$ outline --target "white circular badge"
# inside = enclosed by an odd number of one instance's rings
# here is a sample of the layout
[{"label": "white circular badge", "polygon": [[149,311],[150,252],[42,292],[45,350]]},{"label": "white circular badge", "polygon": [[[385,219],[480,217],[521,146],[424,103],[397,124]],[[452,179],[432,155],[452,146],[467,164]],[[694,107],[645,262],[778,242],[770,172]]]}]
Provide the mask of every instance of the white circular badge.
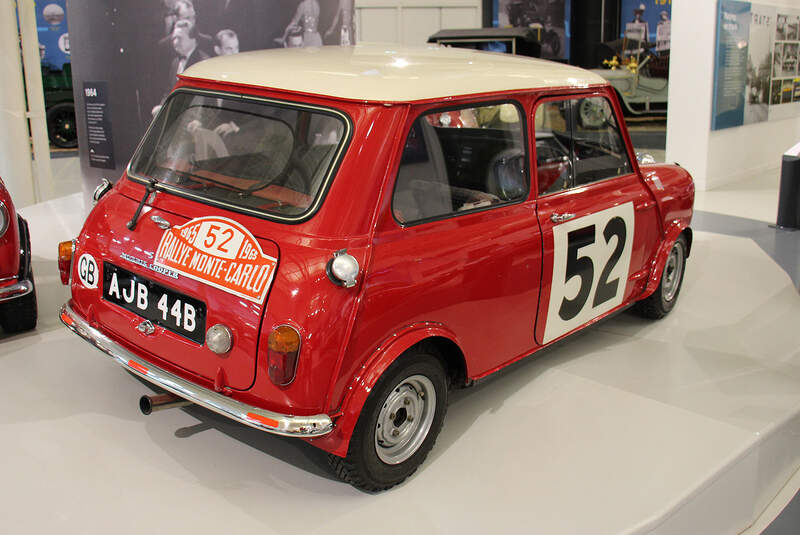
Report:
[{"label": "white circular badge", "polygon": [[64,53],[68,55],[70,54],[70,48],[69,33],[63,33],[59,38],[58,42],[58,46],[60,50]]},{"label": "white circular badge", "polygon": [[80,282],[86,287],[92,289],[97,288],[99,276],[99,270],[95,260],[89,253],[85,253],[79,257],[77,269]]}]

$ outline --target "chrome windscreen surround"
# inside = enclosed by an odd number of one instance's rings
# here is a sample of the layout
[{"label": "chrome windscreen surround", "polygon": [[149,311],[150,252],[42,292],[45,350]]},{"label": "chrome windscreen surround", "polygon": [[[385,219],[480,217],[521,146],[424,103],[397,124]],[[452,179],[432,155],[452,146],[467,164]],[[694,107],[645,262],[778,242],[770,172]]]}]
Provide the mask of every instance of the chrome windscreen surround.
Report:
[{"label": "chrome windscreen surround", "polygon": [[90,324],[73,310],[69,303],[61,307],[59,317],[68,328],[134,374],[183,398],[248,426],[270,433],[285,436],[305,438],[317,437],[329,433],[334,427],[329,415],[294,416],[277,413],[245,404],[181,378],[144,360],[112,340]]}]

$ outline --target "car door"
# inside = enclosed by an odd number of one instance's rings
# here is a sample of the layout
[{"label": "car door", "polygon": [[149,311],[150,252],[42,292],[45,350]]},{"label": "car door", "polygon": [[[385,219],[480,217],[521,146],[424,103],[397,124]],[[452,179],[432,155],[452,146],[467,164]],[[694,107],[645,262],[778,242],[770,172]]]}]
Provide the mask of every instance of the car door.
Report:
[{"label": "car door", "polygon": [[547,344],[636,298],[643,290],[658,237],[659,227],[655,200],[633,164],[630,152],[612,105],[606,94],[587,94],[543,98],[535,104],[533,121],[536,161],[537,195],[537,216],[542,236],[543,259],[540,300],[535,328],[537,342]]},{"label": "car door", "polygon": [[535,214],[535,201],[529,199],[529,185],[527,125],[523,102],[506,100],[412,111],[404,135],[405,142],[391,191],[391,207],[384,214],[373,241],[373,254],[355,336],[359,342],[383,341],[406,325],[437,325],[451,332],[467,359],[469,376],[480,376],[513,359],[529,354],[535,345],[531,327],[535,322],[541,263],[541,241]]}]

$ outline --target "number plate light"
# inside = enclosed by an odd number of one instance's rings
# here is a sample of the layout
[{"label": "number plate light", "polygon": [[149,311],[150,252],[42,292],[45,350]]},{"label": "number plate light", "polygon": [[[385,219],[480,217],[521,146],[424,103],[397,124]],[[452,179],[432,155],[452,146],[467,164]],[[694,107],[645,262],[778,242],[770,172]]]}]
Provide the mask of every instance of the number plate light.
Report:
[{"label": "number plate light", "polygon": [[286,325],[281,325],[273,329],[270,333],[268,340],[268,374],[273,383],[279,386],[285,386],[291,383],[295,378],[299,352],[301,343],[301,337],[297,330],[290,326]]}]

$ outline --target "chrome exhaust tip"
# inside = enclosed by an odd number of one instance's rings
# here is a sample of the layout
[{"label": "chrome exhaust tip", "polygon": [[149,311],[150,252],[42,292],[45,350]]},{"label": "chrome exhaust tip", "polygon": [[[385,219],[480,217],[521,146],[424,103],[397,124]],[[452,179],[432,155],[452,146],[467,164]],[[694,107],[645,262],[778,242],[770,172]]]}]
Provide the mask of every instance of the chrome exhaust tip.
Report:
[{"label": "chrome exhaust tip", "polygon": [[143,395],[139,401],[139,408],[144,415],[149,415],[155,411],[186,406],[192,404],[192,402],[170,393],[163,393],[165,394],[153,395]]}]

